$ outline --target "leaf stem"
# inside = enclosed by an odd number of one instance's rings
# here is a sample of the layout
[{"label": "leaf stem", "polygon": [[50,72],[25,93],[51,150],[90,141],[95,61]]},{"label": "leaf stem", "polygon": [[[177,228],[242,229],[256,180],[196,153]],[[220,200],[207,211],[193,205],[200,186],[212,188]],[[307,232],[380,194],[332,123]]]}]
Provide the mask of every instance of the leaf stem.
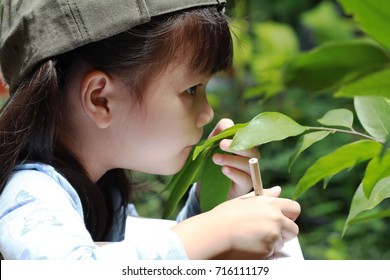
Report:
[{"label": "leaf stem", "polygon": [[378,142],[382,144],[385,144],[385,142],[383,141],[368,135],[358,132],[354,130],[346,130],[333,128],[323,127],[308,127],[309,130],[315,130],[330,131],[333,133],[339,132],[337,133],[343,133],[357,136],[365,138]]}]

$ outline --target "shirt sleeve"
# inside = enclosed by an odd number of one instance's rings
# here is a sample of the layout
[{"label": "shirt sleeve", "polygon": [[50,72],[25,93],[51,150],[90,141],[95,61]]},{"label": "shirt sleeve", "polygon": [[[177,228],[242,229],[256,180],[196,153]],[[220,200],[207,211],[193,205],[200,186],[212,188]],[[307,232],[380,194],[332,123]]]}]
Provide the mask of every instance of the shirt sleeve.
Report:
[{"label": "shirt sleeve", "polygon": [[200,206],[199,202],[196,195],[196,184],[197,183],[193,184],[190,190],[186,203],[179,213],[176,219],[177,222],[179,222],[201,213]]},{"label": "shirt sleeve", "polygon": [[139,235],[123,241],[102,246],[98,246],[92,239],[84,223],[82,206],[78,196],[73,188],[64,188],[55,179],[41,172],[30,170],[17,172],[9,181],[0,197],[0,250],[5,259],[121,259],[187,259],[186,254],[180,240],[172,230],[165,229],[155,233]]}]

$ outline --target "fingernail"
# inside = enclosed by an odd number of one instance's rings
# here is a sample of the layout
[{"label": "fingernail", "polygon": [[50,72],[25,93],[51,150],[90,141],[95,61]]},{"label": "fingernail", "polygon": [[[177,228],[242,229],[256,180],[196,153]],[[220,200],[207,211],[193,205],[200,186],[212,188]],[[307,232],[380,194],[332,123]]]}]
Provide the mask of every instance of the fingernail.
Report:
[{"label": "fingernail", "polygon": [[220,144],[220,148],[223,150],[228,150],[228,149],[230,145],[230,140],[225,139],[223,140],[222,140]]},{"label": "fingernail", "polygon": [[221,155],[217,154],[216,153],[213,157],[213,159],[214,163],[218,164],[222,163],[222,159]]},{"label": "fingernail", "polygon": [[229,167],[223,167],[222,170],[223,173],[227,175],[231,173],[231,171]]}]

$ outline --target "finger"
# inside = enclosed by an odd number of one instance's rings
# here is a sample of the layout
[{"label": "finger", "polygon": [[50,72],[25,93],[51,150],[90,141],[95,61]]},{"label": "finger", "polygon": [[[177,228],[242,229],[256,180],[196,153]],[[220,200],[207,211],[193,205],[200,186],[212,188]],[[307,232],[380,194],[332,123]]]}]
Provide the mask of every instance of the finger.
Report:
[{"label": "finger", "polygon": [[247,173],[248,177],[250,173],[250,168],[248,162],[248,158],[235,155],[227,154],[214,154],[212,158],[214,163],[221,166],[229,166],[229,167],[237,169]]},{"label": "finger", "polygon": [[233,140],[229,139],[222,139],[219,145],[221,149],[221,150],[225,151],[238,155],[249,158],[254,158],[252,157],[259,158],[260,158],[260,154],[257,149],[258,148],[254,148],[245,150],[241,150],[233,151],[229,150],[229,148]]},{"label": "finger", "polygon": [[244,186],[251,186],[252,182],[251,183],[251,179],[248,175],[248,174],[237,169],[232,168],[227,166],[222,167],[222,169],[223,175],[225,175],[235,183]]},{"label": "finger", "polygon": [[274,203],[277,203],[279,206],[284,216],[285,216],[291,220],[294,221],[297,219],[301,211],[301,208],[299,203],[295,201],[288,199],[284,198],[280,198]]},{"label": "finger", "polygon": [[232,198],[240,196],[245,193],[246,193],[252,189],[252,184],[250,176],[246,173],[236,169],[230,167],[224,166],[222,169],[223,174],[227,177],[233,182],[232,187],[229,192],[229,198]]},{"label": "finger", "polygon": [[[285,198],[274,197],[274,195],[276,195],[280,194],[280,187],[277,186],[270,189],[265,189],[264,191],[264,195],[262,196],[271,196],[277,199],[272,199],[272,204],[277,207],[281,211],[284,216],[293,221],[295,221],[298,217],[301,211],[301,208],[299,203],[293,200]],[[238,198],[250,198],[254,196],[255,196],[254,192],[251,192],[247,194],[240,197]]]},{"label": "finger", "polygon": [[284,217],[281,221],[280,229],[280,233],[276,239],[274,245],[274,252],[278,252],[281,251],[284,246],[285,242],[289,241],[297,236],[299,232],[299,228],[297,224],[291,220],[286,217]]},{"label": "finger", "polygon": [[284,219],[282,229],[282,238],[284,242],[288,241],[296,237],[299,233],[299,228],[297,224],[293,221],[289,219]]},{"label": "finger", "polygon": [[222,131],[234,125],[234,122],[230,119],[224,118],[220,120],[210,134],[208,138],[210,138],[214,136],[219,134]]},{"label": "finger", "polygon": [[281,192],[281,187],[279,186],[274,186],[274,187],[266,189],[263,190],[263,195],[267,196],[278,197],[280,196]]}]

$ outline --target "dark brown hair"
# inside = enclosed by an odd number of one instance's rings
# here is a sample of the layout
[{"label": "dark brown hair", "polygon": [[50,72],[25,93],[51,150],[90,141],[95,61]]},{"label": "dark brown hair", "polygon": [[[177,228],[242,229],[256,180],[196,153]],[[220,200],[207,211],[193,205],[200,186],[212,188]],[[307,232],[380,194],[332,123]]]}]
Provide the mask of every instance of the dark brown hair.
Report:
[{"label": "dark brown hair", "polygon": [[[232,60],[232,43],[227,18],[214,7],[203,7],[155,17],[147,23],[115,36],[79,48],[67,53],[43,62],[11,92],[11,97],[0,111],[0,193],[2,192],[15,166],[26,161],[41,162],[51,165],[64,175],[78,193],[83,205],[86,226],[95,241],[102,241],[112,225],[115,211],[123,211],[128,202],[130,185],[127,174],[122,170],[117,169],[108,171],[96,184],[89,179],[81,161],[76,157],[59,141],[58,130],[62,128],[62,117],[65,113],[63,89],[73,71],[82,63],[86,63],[93,67],[120,78],[129,85],[132,93],[142,102],[142,93],[149,80],[159,71],[183,55],[190,56],[187,70],[212,75],[231,66]],[[114,209],[111,195],[112,191],[119,191],[122,198],[121,209]]]}]

